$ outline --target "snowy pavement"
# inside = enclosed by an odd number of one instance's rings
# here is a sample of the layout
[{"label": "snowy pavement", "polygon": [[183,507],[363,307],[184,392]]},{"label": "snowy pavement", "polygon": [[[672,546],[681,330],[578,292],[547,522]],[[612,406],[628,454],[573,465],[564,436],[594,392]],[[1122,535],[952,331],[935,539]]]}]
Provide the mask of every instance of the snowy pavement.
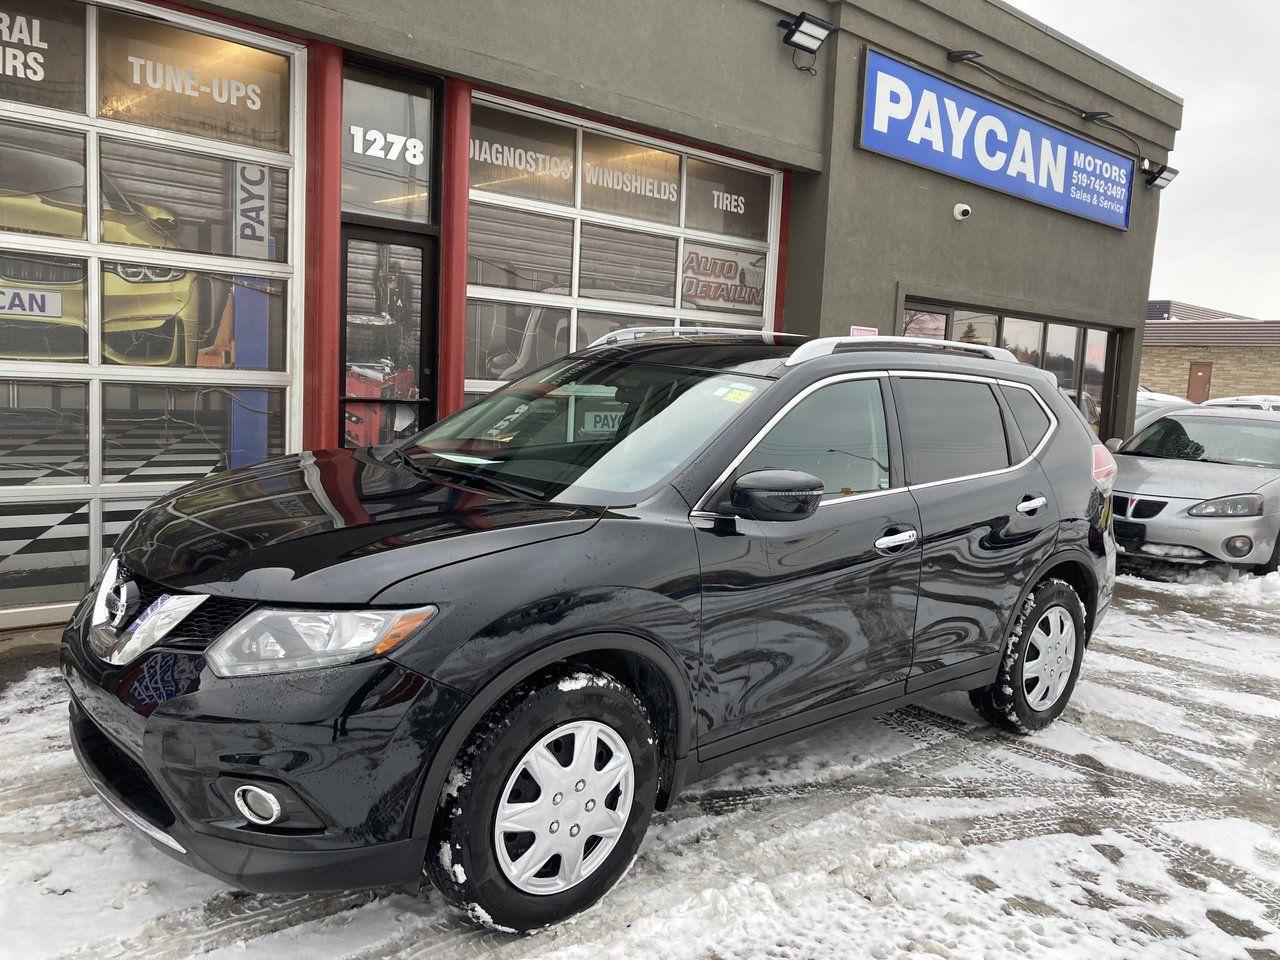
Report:
[{"label": "snowy pavement", "polygon": [[848,723],[809,741],[737,766],[687,792],[672,810],[658,818],[630,875],[598,906],[573,922],[524,939],[474,929],[444,909],[439,898],[368,892],[270,898],[236,892],[161,855],[113,817],[80,776],[66,739],[66,695],[47,653],[0,660],[0,958],[347,958],[369,960],[424,958],[883,958],[917,955],[962,958],[1280,958],[1280,651],[1280,576],[1224,581],[1210,572],[1181,583],[1155,583],[1124,576],[1116,604],[1086,657],[1081,682],[1062,721],[1038,736],[1015,740],[981,724],[963,695],[950,695],[873,720]]}]

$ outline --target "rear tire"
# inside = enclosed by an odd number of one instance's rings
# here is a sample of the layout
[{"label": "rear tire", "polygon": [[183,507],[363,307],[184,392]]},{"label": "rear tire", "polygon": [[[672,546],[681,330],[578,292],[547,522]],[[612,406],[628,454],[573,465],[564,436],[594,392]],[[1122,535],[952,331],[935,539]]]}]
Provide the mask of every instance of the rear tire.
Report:
[{"label": "rear tire", "polygon": [[970,691],[971,703],[987,721],[1007,731],[1024,735],[1045,728],[1062,713],[1070,699],[1080,671],[1086,638],[1086,617],[1083,604],[1075,590],[1063,580],[1049,579],[1038,584],[1027,599],[1009,637],[996,681],[988,687]]},{"label": "rear tire", "polygon": [[632,691],[603,672],[566,670],[520,683],[479,723],[455,759],[440,803],[424,867],[427,876],[451,904],[475,922],[498,929],[525,932],[564,920],[594,904],[624,875],[637,853],[653,812],[657,781],[657,762],[652,725],[644,707]]}]

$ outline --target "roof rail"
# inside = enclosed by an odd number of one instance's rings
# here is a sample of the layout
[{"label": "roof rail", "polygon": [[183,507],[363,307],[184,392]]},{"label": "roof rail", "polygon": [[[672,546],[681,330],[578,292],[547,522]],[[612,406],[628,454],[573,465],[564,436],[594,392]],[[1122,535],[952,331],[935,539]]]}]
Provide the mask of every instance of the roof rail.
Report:
[{"label": "roof rail", "polygon": [[864,337],[833,337],[810,340],[799,346],[785,362],[785,366],[794,366],[807,361],[834,353],[839,347],[854,346],[873,348],[889,348],[907,346],[957,351],[977,354],[988,359],[1012,362],[1019,362],[1014,354],[1002,348],[964,342],[912,337],[884,336],[868,336]]},{"label": "roof rail", "polygon": [[762,330],[757,328],[708,327],[690,326],[647,326],[621,329],[602,336],[590,344],[587,349],[655,336],[680,337],[691,335],[746,334],[763,337],[767,342],[775,338],[794,338],[805,339],[803,335]]}]

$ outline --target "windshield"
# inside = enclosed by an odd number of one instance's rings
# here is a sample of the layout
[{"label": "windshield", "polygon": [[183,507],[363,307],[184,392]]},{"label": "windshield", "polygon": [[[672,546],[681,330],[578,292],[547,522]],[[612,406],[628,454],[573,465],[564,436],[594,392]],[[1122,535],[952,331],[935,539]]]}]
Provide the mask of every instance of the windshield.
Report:
[{"label": "windshield", "polygon": [[527,496],[604,506],[638,502],[651,489],[672,476],[760,394],[770,381],[751,376],[637,363],[570,358],[505,387],[406,441],[400,448],[419,470],[469,474]]},{"label": "windshield", "polygon": [[1123,454],[1152,457],[1280,468],[1280,422],[1271,423],[1264,420],[1225,417],[1179,417],[1174,415],[1161,418],[1134,437],[1118,451]]}]

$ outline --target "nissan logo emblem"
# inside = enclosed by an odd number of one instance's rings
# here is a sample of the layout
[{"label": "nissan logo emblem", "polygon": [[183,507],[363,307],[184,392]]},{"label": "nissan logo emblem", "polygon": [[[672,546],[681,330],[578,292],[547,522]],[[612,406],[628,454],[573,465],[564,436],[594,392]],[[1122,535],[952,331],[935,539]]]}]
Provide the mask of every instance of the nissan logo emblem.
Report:
[{"label": "nissan logo emblem", "polygon": [[112,628],[118,630],[125,622],[136,607],[139,597],[139,591],[136,583],[132,581],[121,581],[114,586],[104,599],[104,605],[109,616]]}]

